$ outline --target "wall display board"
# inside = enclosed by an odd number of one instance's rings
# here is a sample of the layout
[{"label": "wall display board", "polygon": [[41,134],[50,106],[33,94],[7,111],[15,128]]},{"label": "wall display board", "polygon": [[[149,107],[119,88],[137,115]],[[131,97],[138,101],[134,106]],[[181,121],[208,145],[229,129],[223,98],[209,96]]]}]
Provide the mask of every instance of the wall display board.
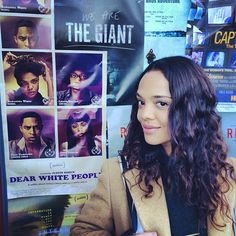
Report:
[{"label": "wall display board", "polygon": [[61,194],[75,194],[79,192],[89,192],[95,184],[103,160],[106,156],[106,106],[110,104],[130,104],[131,100],[128,95],[133,86],[133,81],[141,73],[143,65],[143,37],[137,36],[144,31],[144,1],[131,1],[127,3],[118,0],[114,0],[112,4],[105,4],[99,7],[92,1],[63,1],[45,1],[22,5],[20,1],[3,1],[1,8],[2,82],[4,92],[1,99],[2,105],[4,128],[6,174],[8,199],[33,196]]},{"label": "wall display board", "polygon": [[185,54],[199,64],[202,65],[215,86],[219,103],[218,106],[218,110],[222,112],[236,112],[236,83],[235,74],[236,70],[235,62],[236,54],[235,47],[236,49],[235,39],[236,19],[235,15],[236,3],[232,0],[224,1],[216,0],[202,1],[193,1],[189,12],[187,28],[186,43],[186,50]]},{"label": "wall display board", "polygon": [[204,68],[215,88],[218,102],[217,107],[221,117],[222,131],[226,142],[228,146],[228,155],[235,157],[236,155],[235,142],[235,123],[234,123],[236,111],[236,79],[235,75],[236,71],[235,63],[236,47],[235,39],[236,19],[235,13],[236,7],[236,2],[232,0],[225,1],[215,0],[192,1],[188,17],[187,26],[185,50],[185,55],[193,60]]},{"label": "wall display board", "polygon": [[88,194],[95,186],[104,159],[108,156],[107,149],[107,130],[106,123],[107,105],[128,105],[132,103],[129,94],[134,88],[134,82],[143,69],[144,25],[144,1],[134,1],[114,0],[96,4],[92,1],[73,1],[46,0],[18,1],[4,0],[0,3],[0,12],[1,74],[1,104],[4,151],[8,205],[8,230],[11,235],[29,235],[33,228],[36,235],[68,235],[70,226],[83,203],[89,198]]},{"label": "wall display board", "polygon": [[[130,95],[134,90],[136,80],[143,69],[151,60],[171,55],[185,55],[203,66],[215,86],[219,102],[218,109],[222,118],[222,131],[228,144],[230,156],[235,156],[235,112],[236,108],[235,69],[235,25],[235,1],[207,0],[197,1],[171,0],[135,0],[131,1],[119,0],[106,1],[100,4],[90,0],[75,1],[43,0],[20,1],[2,0],[0,4],[1,38],[1,107],[3,122],[4,160],[6,172],[7,194],[9,201],[9,230],[13,235],[23,229],[22,234],[28,229],[22,222],[36,222],[38,235],[56,234],[61,235],[68,235],[69,227],[74,220],[75,214],[89,197],[89,193],[96,183],[103,160],[107,157],[116,156],[123,144],[133,99]],[[64,208],[55,212],[54,201],[59,201]],[[186,20],[188,20],[186,38]],[[59,217],[64,221],[56,221]]]}]

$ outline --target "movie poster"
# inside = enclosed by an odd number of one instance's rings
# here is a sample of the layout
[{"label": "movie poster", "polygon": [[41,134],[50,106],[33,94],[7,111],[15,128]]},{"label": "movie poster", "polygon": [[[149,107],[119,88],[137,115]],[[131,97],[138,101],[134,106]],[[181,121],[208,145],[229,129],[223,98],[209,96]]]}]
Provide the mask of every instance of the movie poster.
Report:
[{"label": "movie poster", "polygon": [[102,2],[93,0],[71,1],[69,5],[67,0],[62,1],[55,0],[55,48],[59,50],[96,50],[107,51],[108,56],[107,67],[107,105],[124,105],[131,104],[132,101],[129,95],[134,88],[135,82],[141,72],[143,67],[144,19],[144,5],[143,1],[107,0]]},{"label": "movie poster", "polygon": [[235,50],[236,46],[235,37],[235,5],[235,1],[193,1],[189,12],[187,28],[186,45],[186,49],[185,54],[204,68],[215,87],[218,100],[218,110],[221,112],[236,112],[236,84],[235,73],[236,69],[235,62],[236,51]]},{"label": "movie poster", "polygon": [[[13,50],[9,52],[2,52],[3,60],[9,68],[4,73],[4,81],[6,96],[2,101],[4,112],[3,121],[8,126],[4,127],[6,175],[8,187],[8,199],[23,197],[62,194],[75,194],[79,192],[90,192],[94,187],[100,172],[101,165],[106,155],[106,101],[105,96],[106,92],[107,56],[106,52],[90,51],[77,52],[57,51],[52,59],[51,53],[43,52],[22,52]],[[52,65],[53,60],[55,64],[55,71],[53,74]],[[54,88],[50,94],[51,84]]]},{"label": "movie poster", "polygon": [[89,194],[85,193],[80,193],[80,194],[45,196],[32,197],[13,199],[15,200],[9,200],[9,210],[8,219],[9,223],[8,227],[9,235],[15,236],[18,235],[37,235],[39,236],[48,235],[69,236],[70,228],[74,221],[76,216],[78,215],[83,205],[89,198]]},{"label": "movie poster", "polygon": [[190,1],[180,0],[163,1],[153,0],[145,0],[145,34],[144,41],[145,39],[144,48],[144,67],[146,67],[152,60],[161,58],[167,56],[184,55],[185,43],[186,28],[187,16],[189,11],[190,5]]},{"label": "movie poster", "polygon": [[[75,48],[61,48],[56,46],[53,33],[57,32],[54,27],[54,19],[55,15],[50,11],[54,9],[54,1],[49,0],[25,1],[7,1],[1,1],[0,8],[2,12],[0,16],[1,44],[1,75],[0,79],[2,116],[3,121],[4,157],[6,173],[7,191],[7,199],[16,199],[22,197],[90,192],[95,186],[103,160],[106,156],[106,102],[108,65],[107,51],[93,48],[79,50]],[[118,36],[123,40],[123,34]],[[67,7],[71,5],[66,2]],[[130,32],[129,37],[133,36]]]},{"label": "movie poster", "polygon": [[[19,52],[5,51],[2,53],[3,61],[3,65],[5,86],[5,90],[6,106],[45,106],[54,105],[53,75],[52,68],[52,57],[51,53],[41,52]],[[21,71],[27,68],[30,70],[30,67],[33,67],[35,72],[38,76],[38,78],[32,77],[27,81],[25,80],[24,82],[20,81]],[[26,90],[29,83],[32,85],[31,90]],[[34,97],[34,99],[27,99],[27,97]]]}]

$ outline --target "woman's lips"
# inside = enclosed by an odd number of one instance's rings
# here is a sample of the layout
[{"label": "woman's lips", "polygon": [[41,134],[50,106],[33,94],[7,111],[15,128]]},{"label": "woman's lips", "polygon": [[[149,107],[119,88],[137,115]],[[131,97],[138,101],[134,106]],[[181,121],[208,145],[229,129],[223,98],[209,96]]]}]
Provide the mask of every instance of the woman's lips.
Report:
[{"label": "woman's lips", "polygon": [[146,134],[150,134],[156,131],[161,128],[161,127],[146,125],[141,126],[143,127],[143,132]]}]

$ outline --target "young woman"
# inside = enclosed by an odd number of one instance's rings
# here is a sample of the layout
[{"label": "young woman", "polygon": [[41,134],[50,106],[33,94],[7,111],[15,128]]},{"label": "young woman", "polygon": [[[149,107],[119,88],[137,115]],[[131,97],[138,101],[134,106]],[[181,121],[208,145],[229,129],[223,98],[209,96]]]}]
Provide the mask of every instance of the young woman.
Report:
[{"label": "young woman", "polygon": [[67,121],[67,141],[61,144],[60,151],[60,156],[65,157],[80,157],[87,156],[102,155],[101,146],[101,140],[97,137],[99,136],[94,136],[93,133],[91,125],[91,121],[88,114],[79,112],[73,112],[69,117]]},{"label": "young woman", "polygon": [[[139,235],[178,236],[192,235],[211,236],[234,236],[234,218],[233,214],[236,194],[235,160],[227,157],[227,149],[220,130],[220,118],[216,111],[216,96],[212,85],[201,67],[186,57],[176,56],[160,59],[150,64],[140,77],[136,93],[136,101],[133,106],[127,135],[123,149],[120,153],[120,157],[125,157],[127,164],[127,169],[123,172],[120,167],[120,159],[115,158],[105,161],[96,189],[92,192],[90,200],[86,203],[71,229],[71,236],[80,235],[94,236],[103,235],[132,235],[139,232]],[[131,195],[136,211],[129,210],[130,202],[124,183],[126,183]]]},{"label": "young woman", "polygon": [[[61,70],[59,74],[59,78],[62,84],[60,85],[65,88],[57,92],[57,100],[59,106],[65,106],[69,105],[73,106],[90,105],[101,105],[101,94],[94,92],[94,86],[99,87],[97,80],[101,72],[101,61],[92,68],[89,67],[87,62],[88,58],[84,57],[77,60],[71,59],[72,61],[65,65]],[[96,57],[95,62],[99,60]],[[81,62],[82,59],[85,61]]]}]

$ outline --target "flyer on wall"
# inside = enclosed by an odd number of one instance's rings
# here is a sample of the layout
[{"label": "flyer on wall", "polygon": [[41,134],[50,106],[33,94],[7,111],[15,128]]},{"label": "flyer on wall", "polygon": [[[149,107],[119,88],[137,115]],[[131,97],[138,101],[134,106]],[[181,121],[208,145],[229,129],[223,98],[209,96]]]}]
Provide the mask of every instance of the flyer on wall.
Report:
[{"label": "flyer on wall", "polygon": [[157,59],[168,56],[180,55],[184,55],[187,18],[190,6],[190,1],[180,0],[161,1],[155,0],[145,0],[145,17],[144,58],[144,68],[148,65],[150,60]]},{"label": "flyer on wall", "polygon": [[186,45],[186,49],[185,54],[199,64],[204,68],[215,87],[218,100],[218,105],[217,107],[220,112],[236,112],[236,80],[235,76],[236,68],[236,45],[235,38],[236,20],[235,13],[236,5],[235,1],[214,1],[210,0],[208,1],[193,1],[189,12],[187,28]]},{"label": "flyer on wall", "polygon": [[144,4],[143,0],[134,0],[130,1],[122,0],[106,0],[102,2],[91,0],[80,0],[82,1],[72,0],[69,5],[67,0],[55,0],[55,48],[59,50],[102,50],[107,51],[108,55],[107,76],[107,105],[131,105],[132,99],[129,95],[134,89],[135,81],[142,71],[143,65],[143,48],[144,40],[143,36],[144,28]]}]

